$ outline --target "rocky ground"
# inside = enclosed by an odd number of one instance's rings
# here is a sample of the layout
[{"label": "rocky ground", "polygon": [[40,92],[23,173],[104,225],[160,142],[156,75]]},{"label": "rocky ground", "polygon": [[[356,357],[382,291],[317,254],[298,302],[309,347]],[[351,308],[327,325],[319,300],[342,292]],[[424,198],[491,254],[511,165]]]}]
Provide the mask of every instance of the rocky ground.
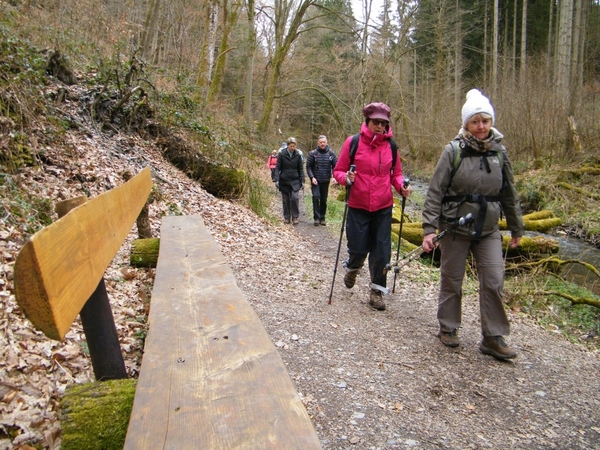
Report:
[{"label": "rocky ground", "polygon": [[[47,148],[42,165],[10,176],[10,182],[54,202],[87,192],[91,198],[123,182],[121,174],[126,171],[135,173],[150,164],[160,197],[151,205],[150,217],[156,236],[164,214],[201,214],[234,272],[238,284],[262,320],[301,395],[325,449],[414,449],[600,448],[599,355],[541,328],[528,318],[511,311],[512,333],[508,340],[520,353],[513,362],[500,362],[478,352],[479,330],[478,304],[475,292],[465,293],[461,346],[453,350],[442,346],[436,337],[436,270],[415,262],[401,270],[394,295],[387,296],[388,308],[384,313],[367,308],[368,282],[365,270],[352,291],[344,288],[340,265],[330,306],[328,302],[339,235],[339,227],[315,227],[305,211],[298,226],[273,223],[232,202],[217,200],[166,162],[150,142],[131,136],[101,134],[82,122],[86,134],[74,130],[67,138],[67,148]],[[3,215],[0,231],[0,449],[25,448],[36,443],[40,448],[59,448],[60,432],[58,401],[67,384],[93,380],[80,325],[75,323],[64,342],[51,341],[33,328],[17,307],[12,290],[12,269],[17,253],[28,235],[26,225],[10,216],[10,206],[16,200],[4,182],[2,196]],[[141,347],[153,271],[128,268],[130,242],[137,237],[135,227],[105,276],[129,373],[136,377],[141,360]],[[278,215],[279,199],[273,190],[273,214]]]}]

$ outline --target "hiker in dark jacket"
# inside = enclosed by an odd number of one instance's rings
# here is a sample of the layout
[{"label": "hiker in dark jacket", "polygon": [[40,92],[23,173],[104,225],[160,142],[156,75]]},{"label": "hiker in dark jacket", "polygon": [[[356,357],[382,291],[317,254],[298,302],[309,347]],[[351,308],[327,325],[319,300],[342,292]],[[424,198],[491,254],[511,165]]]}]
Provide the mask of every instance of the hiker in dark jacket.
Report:
[{"label": "hiker in dark jacket", "polygon": [[314,226],[322,225],[326,227],[326,215],[328,194],[330,182],[337,160],[336,154],[332,151],[328,145],[327,137],[323,135],[318,137],[317,148],[310,152],[307,158],[306,169],[308,177],[311,181],[311,188],[313,207],[313,212]]},{"label": "hiker in dark jacket", "polygon": [[303,167],[304,159],[301,151],[296,149],[297,143],[296,138],[290,137],[287,141],[287,148],[280,151],[278,157],[276,170],[274,175],[276,186],[280,191],[282,195],[282,202],[284,221],[286,223],[298,224],[299,216],[299,192],[303,187],[305,180],[304,168]]},{"label": "hiker in dark jacket", "polygon": [[423,248],[427,253],[436,248],[433,239],[437,230],[448,229],[453,221],[470,213],[474,216],[474,230],[458,228],[440,242],[441,254],[441,277],[437,316],[440,327],[438,336],[444,345],[455,348],[459,345],[458,330],[461,324],[462,285],[468,253],[472,254],[476,262],[479,288],[482,340],[479,347],[480,351],[501,360],[511,359],[517,356],[516,352],[505,343],[503,336],[509,335],[509,324],[502,302],[504,278],[502,251],[502,238],[499,231],[498,223],[501,213],[505,215],[511,235],[510,248],[518,246],[524,231],[522,216],[513,177],[513,171],[505,149],[501,143],[503,135],[494,128],[494,110],[488,99],[479,90],[473,89],[467,93],[467,99],[462,109],[462,127],[454,141],[445,146],[431,180],[422,212],[424,233]]}]

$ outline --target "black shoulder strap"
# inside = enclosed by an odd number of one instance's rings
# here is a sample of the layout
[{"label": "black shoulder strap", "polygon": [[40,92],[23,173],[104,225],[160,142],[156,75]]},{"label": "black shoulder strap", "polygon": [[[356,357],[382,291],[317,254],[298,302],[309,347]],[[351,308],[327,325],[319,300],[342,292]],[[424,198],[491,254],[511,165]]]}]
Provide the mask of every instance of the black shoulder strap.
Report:
[{"label": "black shoulder strap", "polygon": [[360,134],[354,134],[352,138],[350,148],[350,164],[352,165],[354,160],[355,154],[357,150],[359,138],[360,138]]},{"label": "black shoulder strap", "polygon": [[[352,138],[350,146],[350,164],[352,165],[354,160],[355,154],[357,150],[359,138],[360,138],[360,134],[355,134]],[[389,141],[392,153],[392,165],[391,172],[392,174],[395,167],[397,157],[397,145],[394,140],[390,138]]]}]

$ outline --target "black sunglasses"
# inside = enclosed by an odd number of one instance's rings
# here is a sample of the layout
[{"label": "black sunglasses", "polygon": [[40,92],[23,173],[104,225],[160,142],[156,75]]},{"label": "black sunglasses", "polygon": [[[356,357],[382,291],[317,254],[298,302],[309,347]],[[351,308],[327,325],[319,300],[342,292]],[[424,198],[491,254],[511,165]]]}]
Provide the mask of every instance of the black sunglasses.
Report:
[{"label": "black sunglasses", "polygon": [[388,121],[376,119],[372,119],[370,120],[375,126],[384,125],[382,126],[386,126],[390,123]]}]

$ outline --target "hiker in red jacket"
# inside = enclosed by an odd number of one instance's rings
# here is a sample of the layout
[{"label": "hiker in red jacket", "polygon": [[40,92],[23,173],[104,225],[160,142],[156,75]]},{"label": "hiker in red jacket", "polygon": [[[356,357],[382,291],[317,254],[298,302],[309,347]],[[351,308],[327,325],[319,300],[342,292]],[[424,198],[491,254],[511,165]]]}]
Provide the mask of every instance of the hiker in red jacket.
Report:
[{"label": "hiker in red jacket", "polygon": [[271,154],[269,155],[267,164],[269,169],[270,169],[272,182],[275,182],[275,170],[277,166],[277,162],[278,152],[277,150],[273,150]]},{"label": "hiker in red jacket", "polygon": [[[386,308],[383,295],[388,293],[386,265],[391,261],[391,232],[393,197],[391,186],[403,196],[408,197],[411,193],[410,185],[404,189],[401,159],[393,154],[397,151],[390,141],[392,137],[392,131],[389,123],[390,109],[385,103],[371,103],[363,108],[365,121],[362,125],[355,153],[350,153],[353,136],[347,138],[340,152],[339,158],[334,170],[334,177],[340,185],[345,185],[349,189],[347,222],[346,227],[349,257],[345,264],[347,270],[344,281],[347,288],[353,288],[358,273],[368,255],[370,276],[370,297],[368,303],[373,309],[382,310]],[[355,172],[350,171],[350,164],[357,166]]]}]

